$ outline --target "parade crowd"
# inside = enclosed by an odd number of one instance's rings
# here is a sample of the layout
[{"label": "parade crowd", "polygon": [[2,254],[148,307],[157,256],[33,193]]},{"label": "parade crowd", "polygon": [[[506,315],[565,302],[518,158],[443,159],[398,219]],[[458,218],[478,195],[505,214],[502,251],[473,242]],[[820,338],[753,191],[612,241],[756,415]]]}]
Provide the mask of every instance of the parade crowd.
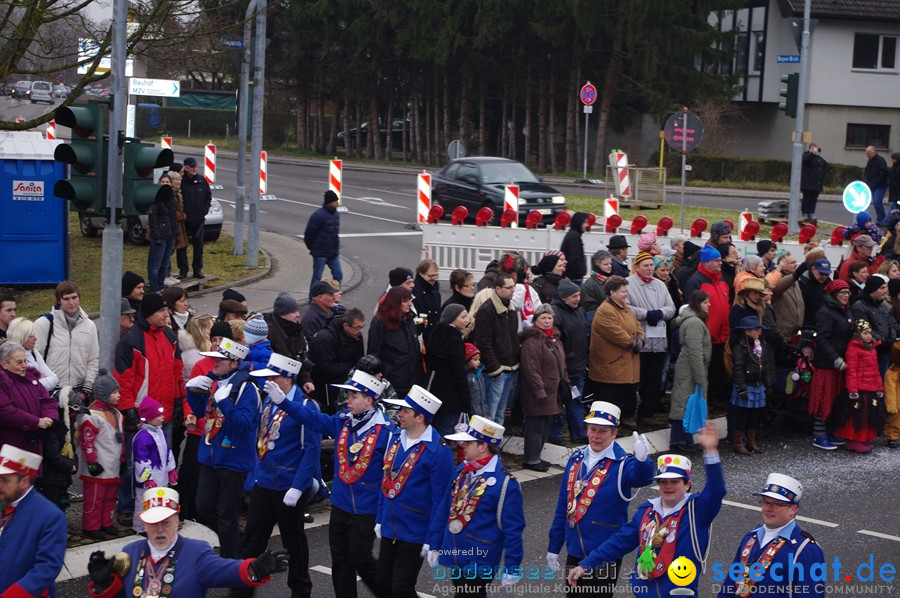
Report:
[{"label": "parade crowd", "polygon": [[[208,587],[232,587],[232,596],[249,596],[275,572],[285,570],[291,597],[312,595],[305,527],[309,503],[330,495],[329,543],[335,596],[355,598],[358,577],[376,596],[413,596],[422,564],[456,571],[450,582],[456,595],[484,595],[492,578],[509,587],[522,580],[524,515],[522,490],[499,456],[505,432],[522,427],[525,468],[543,473],[551,466],[540,457],[546,442],[576,446],[563,472],[546,554],[547,570],[560,571],[582,595],[612,596],[624,555],[639,551],[631,582],[636,594],[667,595],[679,585],[666,572],[681,555],[704,564],[711,526],[726,493],[714,422],[687,422],[686,407],[697,399],[727,414],[729,449],[743,457],[764,451],[763,432],[773,397],[804,391],[815,448],[869,453],[882,435],[886,447],[895,447],[900,431],[897,401],[900,390],[900,286],[900,213],[894,211],[884,236],[863,212],[847,232],[853,253],[840,264],[831,264],[815,242],[796,257],[763,239],[755,255],[738,255],[727,222],[715,222],[706,242],[644,234],[633,248],[621,234],[587,259],[581,237],[589,228],[586,214],[576,213],[561,246],[529,265],[518,251],[505,251],[481,274],[453,270],[444,301],[434,260],[391,270],[364,339],[366,311],[342,304],[335,196],[328,194],[305,234],[316,264],[306,311],[285,291],[261,314],[235,289],[225,290],[217,314],[195,314],[183,289],[127,272],[122,277],[121,325],[113,372],[100,368],[96,328],[80,305],[80,289],[70,280],[57,286],[55,309],[33,321],[15,317],[15,297],[0,296],[0,434],[0,499],[5,506],[0,524],[0,597],[52,595],[66,543],[66,512],[73,475],[83,481],[83,535],[97,540],[118,536],[124,526],[144,536],[115,555],[93,554],[89,571],[91,596],[204,596]],[[762,523],[742,540],[735,558],[748,572],[722,587],[722,595],[822,596],[811,587],[765,581],[786,563],[823,563],[822,549],[794,521],[804,489],[795,478],[773,472],[759,493]],[[180,520],[197,520],[217,533],[220,549],[178,535]],[[635,430],[670,427],[670,452],[651,461],[649,444]],[[655,482],[661,491],[627,519],[632,490]],[[701,492],[691,492],[692,459],[702,460],[707,480]],[[633,454],[627,454],[615,441],[619,428],[633,432]],[[285,551],[268,550],[269,536],[277,523]],[[243,529],[240,523],[246,495],[250,500]],[[320,280],[327,264],[334,278]]]}]

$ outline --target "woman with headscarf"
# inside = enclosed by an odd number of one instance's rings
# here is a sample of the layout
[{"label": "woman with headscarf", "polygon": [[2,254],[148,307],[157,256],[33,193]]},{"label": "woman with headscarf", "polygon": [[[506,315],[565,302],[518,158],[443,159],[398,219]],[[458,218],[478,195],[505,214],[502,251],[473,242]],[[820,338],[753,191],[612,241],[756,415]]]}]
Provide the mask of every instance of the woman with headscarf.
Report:
[{"label": "woman with headscarf", "polygon": [[532,267],[532,273],[538,277],[533,280],[532,285],[537,291],[542,303],[550,303],[555,295],[560,281],[562,280],[567,264],[565,256],[558,250],[550,250],[543,257],[538,265]]}]

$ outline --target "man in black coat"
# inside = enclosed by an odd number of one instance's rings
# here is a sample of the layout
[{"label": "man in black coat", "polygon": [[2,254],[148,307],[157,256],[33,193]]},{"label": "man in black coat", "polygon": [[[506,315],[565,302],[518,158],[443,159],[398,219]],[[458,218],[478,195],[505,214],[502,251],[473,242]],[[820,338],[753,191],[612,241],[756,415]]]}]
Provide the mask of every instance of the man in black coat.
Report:
[{"label": "man in black coat", "polygon": [[587,273],[587,264],[582,237],[583,233],[588,230],[589,226],[587,221],[588,213],[576,212],[573,216],[570,224],[570,228],[563,239],[560,249],[565,256],[567,261],[564,277],[569,279],[579,285]]},{"label": "man in black coat", "polygon": [[417,266],[413,290],[413,306],[418,317],[424,318],[424,322],[418,326],[418,331],[422,336],[423,342],[427,343],[430,334],[440,321],[441,306],[442,302],[438,279],[439,269],[435,261],[426,258]]},{"label": "man in black coat", "polygon": [[612,235],[606,247],[613,257],[612,264],[613,270],[613,274],[628,278],[630,274],[630,269],[627,261],[629,245],[624,235]]},{"label": "man in black coat", "polygon": [[313,395],[326,413],[332,414],[337,411],[336,404],[341,389],[332,389],[331,384],[344,384],[349,377],[350,371],[365,354],[364,342],[362,336],[366,316],[357,308],[350,308],[342,315],[331,320],[312,340],[309,351],[309,357],[315,364],[312,373],[312,380],[316,390]]},{"label": "man in black coat", "polygon": [[[330,190],[324,193],[323,206],[313,213],[308,222],[304,234],[304,242],[313,258],[313,270],[310,284],[310,288],[321,279],[325,266],[329,266],[333,279],[341,284],[343,274],[339,254],[339,240],[340,216],[336,209],[340,206],[337,194]],[[312,301],[311,293],[308,300]]]},{"label": "man in black coat", "polygon": [[865,177],[865,181],[872,193],[872,202],[875,208],[877,219],[877,224],[882,226],[886,224],[886,217],[883,202],[884,197],[887,191],[889,174],[886,162],[884,158],[878,155],[873,145],[866,148],[867,163],[864,170]]},{"label": "man in black coat", "polygon": [[820,155],[820,149],[815,143],[811,143],[802,158],[801,181],[800,189],[802,193],[801,214],[809,222],[816,225],[815,211],[818,197],[823,188],[824,177],[829,165],[827,161]]},{"label": "man in black coat", "polygon": [[[584,308],[580,306],[581,292],[574,282],[564,279],[560,283],[552,303],[556,314],[555,325],[559,330],[561,343],[565,352],[566,364],[571,386],[577,388],[579,396],[565,403],[565,414],[569,429],[570,442],[579,444],[588,442],[584,422],[585,413],[580,398],[584,385],[584,377],[587,370],[590,339],[590,328]],[[560,438],[562,429],[562,418],[558,415],[550,432],[550,441]]]},{"label": "man in black coat", "polygon": [[[188,157],[183,160],[184,170],[181,188],[185,217],[184,225],[193,250],[192,264],[194,278],[202,278],[205,218],[210,208],[212,199],[210,187],[203,175],[199,174],[197,160],[192,157]],[[178,249],[176,253],[176,259],[179,270],[178,279],[187,278],[188,271],[187,254],[186,249]]]}]

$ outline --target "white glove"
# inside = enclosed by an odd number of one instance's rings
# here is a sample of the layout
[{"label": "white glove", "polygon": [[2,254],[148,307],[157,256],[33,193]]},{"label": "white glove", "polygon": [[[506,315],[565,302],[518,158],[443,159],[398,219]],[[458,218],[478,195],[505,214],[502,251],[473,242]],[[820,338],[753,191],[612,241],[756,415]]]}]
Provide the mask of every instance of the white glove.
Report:
[{"label": "white glove", "polygon": [[548,552],[546,555],[546,561],[548,566],[554,571],[560,570],[559,554]]},{"label": "white glove", "polygon": [[232,388],[232,384],[225,384],[227,385],[217,388],[213,396],[214,400],[218,403],[228,398],[231,392]]},{"label": "white glove", "polygon": [[439,551],[435,550],[429,550],[427,557],[427,561],[430,567],[434,568],[438,565],[439,557]]},{"label": "white glove", "polygon": [[293,507],[296,506],[303,493],[301,490],[294,488],[290,488],[285,494],[283,498],[283,504],[289,507]]},{"label": "white glove", "polygon": [[643,434],[639,436],[637,432],[633,432],[632,441],[633,439],[633,449],[634,457],[641,462],[645,462],[649,455],[649,443],[645,435]]},{"label": "white glove", "polygon": [[273,401],[277,405],[282,403],[285,399],[285,394],[276,383],[272,380],[267,380],[264,385],[264,390],[267,394]]},{"label": "white glove", "polygon": [[428,544],[423,544],[422,548],[420,552],[420,558],[425,559],[427,558],[429,553],[430,553],[430,545]]},{"label": "white glove", "polygon": [[382,531],[381,533],[382,526],[380,523],[376,523],[374,527],[374,532],[377,539],[381,539],[382,537]]},{"label": "white glove", "polygon": [[214,380],[207,376],[203,375],[191,378],[186,384],[187,388],[199,394],[208,393]]},{"label": "white glove", "polygon": [[504,577],[501,581],[501,587],[510,587],[516,585],[522,578],[521,574],[516,576],[510,576]]}]

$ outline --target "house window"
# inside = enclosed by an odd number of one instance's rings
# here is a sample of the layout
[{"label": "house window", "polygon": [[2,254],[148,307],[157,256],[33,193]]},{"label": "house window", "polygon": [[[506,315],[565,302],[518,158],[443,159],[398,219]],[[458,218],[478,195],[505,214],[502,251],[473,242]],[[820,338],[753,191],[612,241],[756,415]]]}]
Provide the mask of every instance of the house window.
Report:
[{"label": "house window", "polygon": [[754,43],[754,50],[752,68],[752,73],[758,73],[762,71],[765,57],[765,36],[764,32],[753,32]]},{"label": "house window", "polygon": [[896,71],[898,36],[861,33],[855,33],[852,67],[856,69],[881,70]]},{"label": "house window", "polygon": [[736,40],[735,63],[735,73],[739,75],[745,75],[747,72],[747,65],[749,49],[749,33],[739,33]]},{"label": "house window", "polygon": [[846,148],[864,148],[872,146],[878,149],[887,149],[890,136],[890,125],[876,125],[870,124],[848,123],[847,127],[846,144]]}]

